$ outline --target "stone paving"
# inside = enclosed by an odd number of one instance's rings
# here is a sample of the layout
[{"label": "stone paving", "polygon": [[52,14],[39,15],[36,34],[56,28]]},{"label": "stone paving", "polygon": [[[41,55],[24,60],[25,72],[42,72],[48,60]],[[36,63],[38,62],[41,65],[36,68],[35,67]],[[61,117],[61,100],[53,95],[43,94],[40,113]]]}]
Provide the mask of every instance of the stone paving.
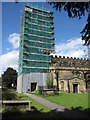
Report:
[{"label": "stone paving", "polygon": [[[66,118],[86,118],[84,119],[88,118],[88,115],[85,114],[81,112],[75,110],[71,110],[59,105],[55,103],[53,103],[43,98],[37,96],[33,94],[25,93],[24,94],[30,97],[31,98],[32,98],[38,102],[51,109],[52,110],[54,110],[56,112],[60,112],[60,114],[61,114]],[[32,102],[33,102],[33,101],[32,100]]]}]

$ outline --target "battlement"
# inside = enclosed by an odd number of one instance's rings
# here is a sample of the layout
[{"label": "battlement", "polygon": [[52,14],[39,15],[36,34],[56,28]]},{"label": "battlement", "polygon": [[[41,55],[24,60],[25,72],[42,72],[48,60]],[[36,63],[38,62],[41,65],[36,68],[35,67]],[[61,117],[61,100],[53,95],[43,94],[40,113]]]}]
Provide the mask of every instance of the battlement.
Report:
[{"label": "battlement", "polygon": [[55,57],[51,56],[51,65],[50,63],[51,66],[54,65],[62,67],[77,67],[82,68],[80,67],[85,68],[90,68],[89,65],[90,67],[90,60],[88,59],[87,59],[83,58],[85,59],[81,58],[82,59],[78,58],[74,57],[75,58],[71,57],[59,56],[55,55]]},{"label": "battlement", "polygon": [[58,58],[66,59],[77,60],[81,60],[88,61],[89,59],[82,58],[80,59],[81,58],[71,57],[59,56],[55,55],[55,58],[52,54],[51,57],[52,58],[56,59],[56,57],[58,61]]}]

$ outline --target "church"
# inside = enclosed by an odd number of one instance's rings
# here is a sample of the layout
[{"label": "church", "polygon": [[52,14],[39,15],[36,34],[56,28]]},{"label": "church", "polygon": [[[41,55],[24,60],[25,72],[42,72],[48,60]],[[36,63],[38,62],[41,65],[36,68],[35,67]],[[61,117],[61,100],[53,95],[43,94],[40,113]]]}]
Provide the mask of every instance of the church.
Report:
[{"label": "church", "polygon": [[84,93],[88,92],[88,91],[90,87],[89,84],[90,86],[90,61],[89,59],[85,60],[87,59],[71,58],[73,57],[69,58],[68,56],[66,59],[64,55],[63,57],[59,56],[60,57],[54,56],[56,57],[51,56],[51,62],[49,66],[49,75],[53,77],[53,86],[55,86],[56,87],[58,91],[68,93]]}]

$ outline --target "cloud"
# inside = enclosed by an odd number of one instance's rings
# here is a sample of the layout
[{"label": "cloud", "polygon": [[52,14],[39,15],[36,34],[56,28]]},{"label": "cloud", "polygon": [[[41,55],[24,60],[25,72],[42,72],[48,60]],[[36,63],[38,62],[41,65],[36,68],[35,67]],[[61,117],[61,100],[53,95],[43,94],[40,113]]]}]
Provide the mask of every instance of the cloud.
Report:
[{"label": "cloud", "polygon": [[11,67],[17,70],[18,66],[18,63],[19,51],[17,50],[19,46],[19,38],[20,40],[19,35],[18,33],[12,33],[14,34],[10,34],[8,38],[8,41],[12,44],[13,48],[12,52],[11,50],[10,52],[11,48],[6,48],[6,49],[8,53],[4,54],[0,56],[0,77],[1,75],[7,68],[7,67]]},{"label": "cloud", "polygon": [[[56,44],[55,47],[55,49],[56,53],[52,55],[64,56],[75,57],[83,58],[87,58],[87,47],[82,45],[84,44],[83,43],[81,39],[79,38],[77,39],[71,39],[69,40],[65,43]],[[14,33],[10,35],[9,38],[9,39],[13,46],[13,50],[1,56],[0,57],[0,69],[1,67],[0,71],[0,75],[8,68],[6,67],[11,67],[17,70],[18,69],[18,65],[19,51],[15,49],[18,48],[19,38],[19,34]],[[6,49],[9,50],[9,48]]]},{"label": "cloud", "polygon": [[80,58],[87,58],[87,47],[82,45],[84,44],[81,39],[82,38],[78,38],[76,39],[71,39],[66,42],[68,43],[61,43],[63,44],[59,43],[61,44],[56,44],[55,47],[55,54],[51,54],[54,55],[60,56],[58,55],[63,56],[73,57]]},{"label": "cloud", "polygon": [[15,33],[11,34],[9,36],[9,41],[12,45],[14,49],[17,49],[19,46],[19,41],[20,37],[19,39],[19,34]]},{"label": "cloud", "polygon": [[8,52],[8,53],[1,56],[0,57],[0,66],[2,66],[2,68],[0,70],[0,74],[4,73],[2,72],[4,71],[8,68],[6,67],[11,67],[17,70],[18,66],[18,60],[19,54],[18,50],[14,50],[10,52]]},{"label": "cloud", "polygon": [[9,48],[6,48],[7,51],[9,51]]}]

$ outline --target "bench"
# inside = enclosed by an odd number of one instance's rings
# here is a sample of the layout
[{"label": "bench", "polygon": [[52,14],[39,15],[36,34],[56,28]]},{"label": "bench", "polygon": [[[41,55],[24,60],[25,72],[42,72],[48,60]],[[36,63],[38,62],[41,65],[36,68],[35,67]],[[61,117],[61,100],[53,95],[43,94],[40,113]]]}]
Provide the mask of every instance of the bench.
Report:
[{"label": "bench", "polygon": [[33,102],[29,101],[17,101],[9,100],[5,100],[7,101],[2,101],[2,105],[9,106],[9,105],[12,106],[17,105],[15,106],[20,105],[29,105],[29,110],[31,110],[31,103]]}]

